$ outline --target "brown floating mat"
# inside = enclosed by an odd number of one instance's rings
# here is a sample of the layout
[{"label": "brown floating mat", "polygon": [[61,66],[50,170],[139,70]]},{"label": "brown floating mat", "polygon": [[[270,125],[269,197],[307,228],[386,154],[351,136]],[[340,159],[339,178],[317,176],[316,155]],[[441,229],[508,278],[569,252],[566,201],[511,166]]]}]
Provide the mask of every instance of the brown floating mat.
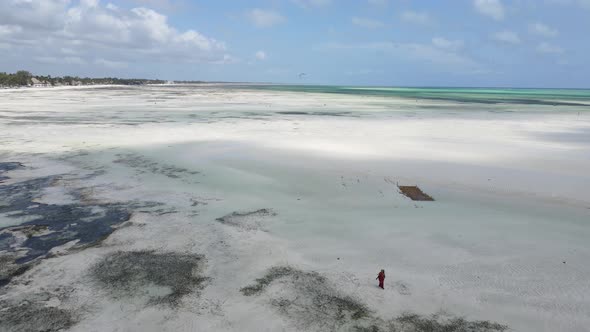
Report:
[{"label": "brown floating mat", "polygon": [[398,184],[398,187],[402,193],[403,194],[408,197],[414,201],[434,201],[434,199],[430,196],[424,193],[419,187],[415,186],[399,186]]}]

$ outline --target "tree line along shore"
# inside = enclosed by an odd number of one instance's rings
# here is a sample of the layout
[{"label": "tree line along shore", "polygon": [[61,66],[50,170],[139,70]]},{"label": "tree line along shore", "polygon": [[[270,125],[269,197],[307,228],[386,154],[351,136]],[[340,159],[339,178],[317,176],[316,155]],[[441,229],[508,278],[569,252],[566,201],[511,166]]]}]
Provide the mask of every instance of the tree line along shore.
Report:
[{"label": "tree line along shore", "polygon": [[20,70],[15,73],[10,73],[0,72],[0,88],[23,87],[42,87],[65,86],[98,85],[134,85],[157,84],[171,83],[168,81],[153,79],[129,79],[109,77],[101,78],[95,78],[72,76],[54,77],[50,75],[45,76],[41,75],[34,75],[29,72],[24,70]]}]

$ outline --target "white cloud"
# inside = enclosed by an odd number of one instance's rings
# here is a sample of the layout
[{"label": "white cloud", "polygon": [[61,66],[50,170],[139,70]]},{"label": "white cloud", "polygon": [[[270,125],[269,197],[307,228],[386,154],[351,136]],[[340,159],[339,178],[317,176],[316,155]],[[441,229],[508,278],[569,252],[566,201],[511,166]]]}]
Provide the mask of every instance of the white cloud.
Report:
[{"label": "white cloud", "polygon": [[559,34],[557,30],[539,22],[528,25],[530,26],[529,27],[529,31],[534,34],[540,35],[546,37],[555,37]]},{"label": "white cloud", "polygon": [[100,58],[94,61],[95,64],[103,66],[109,68],[113,68],[115,69],[120,68],[124,68],[128,66],[128,64],[124,62],[108,60]]},{"label": "white cloud", "polygon": [[575,5],[580,7],[584,9],[590,9],[590,0],[545,0],[545,2],[550,4],[569,5]]},{"label": "white cloud", "polygon": [[70,0],[45,0],[41,1],[21,0],[2,0],[0,3],[0,24],[7,25],[25,26],[29,29],[55,29],[61,26],[65,17],[65,13]]},{"label": "white cloud", "polygon": [[65,57],[64,59],[65,63],[72,64],[85,64],[87,63],[86,60],[82,59],[83,58],[72,56],[74,57]]},{"label": "white cloud", "polygon": [[10,25],[0,25],[0,37],[5,36],[9,36],[18,33],[22,31],[22,29],[20,26]]},{"label": "white cloud", "polygon": [[240,63],[241,61],[241,59],[230,55],[228,54],[224,54],[223,57],[212,62],[214,64],[231,64]]},{"label": "white cloud", "polygon": [[53,64],[57,64],[82,65],[87,64],[87,61],[78,57],[64,57],[42,56],[37,56],[33,58],[33,60],[40,63]]},{"label": "white cloud", "polygon": [[106,65],[91,59],[108,59],[112,62],[126,62],[142,60],[172,62],[206,62],[213,63],[225,58],[226,47],[225,43],[203,35],[195,30],[180,31],[168,23],[167,17],[151,9],[141,7],[129,9],[119,8],[109,3],[103,5],[97,0],[83,0],[79,2],[71,2],[67,0],[46,0],[40,1],[18,0],[0,1],[0,43],[9,44],[13,47],[19,48],[34,58],[47,61],[53,57],[60,59],[60,63],[80,64],[85,63]]},{"label": "white cloud", "polygon": [[403,11],[401,15],[401,19],[406,22],[423,25],[427,25],[433,22],[429,14],[424,12],[407,11]]},{"label": "white cloud", "polygon": [[[172,12],[180,10],[184,6],[186,5],[185,1],[171,0],[131,0],[136,4],[141,7],[147,7],[158,10],[164,12]],[[116,2],[121,1],[119,0]]]},{"label": "white cloud", "polygon": [[79,51],[69,48],[63,47],[60,50],[62,54],[74,55],[79,54]]},{"label": "white cloud", "polygon": [[355,25],[365,28],[374,29],[384,27],[385,25],[383,22],[369,18],[353,17],[351,22]]},{"label": "white cloud", "polygon": [[458,53],[454,50],[436,47],[430,44],[410,43],[382,42],[374,42],[370,43],[350,44],[333,43],[329,43],[324,46],[325,49],[340,50],[350,50],[373,51],[385,53],[389,56],[404,61],[418,62],[425,65],[431,65],[442,71],[459,72],[470,74],[478,74],[488,72],[483,66],[474,60]]},{"label": "white cloud", "polygon": [[190,48],[195,46],[201,50],[206,51],[225,50],[225,44],[216,40],[208,38],[197,32],[193,30],[189,30],[181,34],[176,35],[171,39],[177,44],[186,46]]},{"label": "white cloud", "polygon": [[308,0],[307,2],[311,4],[311,5],[318,6],[326,6],[332,3],[332,1],[330,0]]},{"label": "white cloud", "polygon": [[286,20],[281,14],[275,11],[271,10],[267,10],[256,8],[251,10],[246,13],[246,17],[255,25],[262,28],[269,27],[282,23]]},{"label": "white cloud", "polygon": [[497,41],[512,44],[520,44],[521,40],[519,36],[514,32],[507,30],[502,30],[504,31],[497,32],[492,35],[492,38]]},{"label": "white cloud", "polygon": [[300,7],[306,9],[316,7],[324,7],[330,5],[332,2],[332,0],[293,0],[291,1]]},{"label": "white cloud", "polygon": [[492,18],[495,20],[503,20],[505,16],[505,12],[503,4],[500,0],[474,0],[473,3],[475,10],[484,15]]},{"label": "white cloud", "polygon": [[99,0],[80,0],[80,5],[84,7],[93,8],[97,7],[99,4]]},{"label": "white cloud", "polygon": [[449,50],[456,51],[462,48],[464,44],[462,40],[450,40],[440,37],[436,37],[432,39],[432,44],[437,48]]},{"label": "white cloud", "polygon": [[345,75],[352,76],[371,75],[377,74],[380,72],[370,69],[359,69],[361,70],[348,71],[344,72]]},{"label": "white cloud", "polygon": [[267,57],[266,53],[264,51],[260,50],[261,51],[257,51],[255,54],[256,59],[261,60],[265,60]]},{"label": "white cloud", "polygon": [[544,42],[543,42],[538,45],[536,49],[539,53],[550,54],[562,54],[565,52],[564,51],[561,47]]},{"label": "white cloud", "polygon": [[49,57],[37,56],[33,58],[33,60],[40,63],[55,64],[59,63],[59,61],[57,57]]},{"label": "white cloud", "polygon": [[367,0],[370,5],[375,6],[383,7],[389,4],[389,0]]}]

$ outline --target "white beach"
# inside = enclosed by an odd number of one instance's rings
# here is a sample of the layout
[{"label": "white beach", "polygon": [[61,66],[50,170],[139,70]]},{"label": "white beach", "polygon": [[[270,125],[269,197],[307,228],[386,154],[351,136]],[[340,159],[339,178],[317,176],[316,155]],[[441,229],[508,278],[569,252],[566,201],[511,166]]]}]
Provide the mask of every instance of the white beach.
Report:
[{"label": "white beach", "polygon": [[[280,312],[274,299],[298,295],[288,282],[275,281],[261,294],[246,297],[241,291],[274,266],[290,266],[302,271],[317,271],[335,291],[365,303],[376,318],[384,320],[409,312],[427,316],[442,312],[472,320],[484,320],[507,325],[511,331],[587,331],[590,325],[590,118],[589,106],[561,106],[461,103],[452,101],[337,94],[271,91],[211,85],[21,89],[0,91],[0,162],[21,162],[25,167],[2,173],[9,178],[0,186],[47,175],[59,175],[36,201],[57,205],[84,199],[84,203],[159,202],[158,208],[134,209],[132,216],[99,244],[77,249],[75,242],[51,250],[52,257],[37,260],[31,268],[0,289],[0,303],[19,303],[26,299],[73,313],[71,331],[271,331],[322,330],[322,326],[301,320],[296,311]],[[205,259],[198,273],[207,279],[200,288],[183,296],[177,306],[152,305],[145,299],[165,290],[154,285],[133,296],[114,296],[94,282],[90,268],[110,253],[142,250],[200,255]],[[435,199],[431,202],[413,201],[401,194],[397,185],[416,185]],[[30,219],[0,213],[0,227],[15,226]],[[262,210],[272,211],[249,214],[227,224],[216,220],[235,212],[243,213]],[[380,269],[386,269],[385,290],[378,289],[375,278]],[[338,329],[351,330],[357,322],[344,322]]]}]

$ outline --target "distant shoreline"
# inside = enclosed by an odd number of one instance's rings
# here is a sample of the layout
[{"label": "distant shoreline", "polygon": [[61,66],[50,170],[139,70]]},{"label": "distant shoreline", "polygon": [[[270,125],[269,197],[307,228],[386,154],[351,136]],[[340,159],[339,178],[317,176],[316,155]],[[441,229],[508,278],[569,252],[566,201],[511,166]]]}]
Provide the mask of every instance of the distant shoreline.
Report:
[{"label": "distant shoreline", "polygon": [[41,86],[14,86],[4,87],[0,86],[0,92],[4,91],[27,90],[31,90],[68,89],[100,88],[113,87],[134,87],[157,86],[175,86],[198,85],[206,86],[211,85],[223,85],[250,84],[248,83],[217,82],[203,82],[183,83],[176,82],[172,83],[159,83],[139,84],[135,85],[127,84],[96,84],[74,85]]}]

